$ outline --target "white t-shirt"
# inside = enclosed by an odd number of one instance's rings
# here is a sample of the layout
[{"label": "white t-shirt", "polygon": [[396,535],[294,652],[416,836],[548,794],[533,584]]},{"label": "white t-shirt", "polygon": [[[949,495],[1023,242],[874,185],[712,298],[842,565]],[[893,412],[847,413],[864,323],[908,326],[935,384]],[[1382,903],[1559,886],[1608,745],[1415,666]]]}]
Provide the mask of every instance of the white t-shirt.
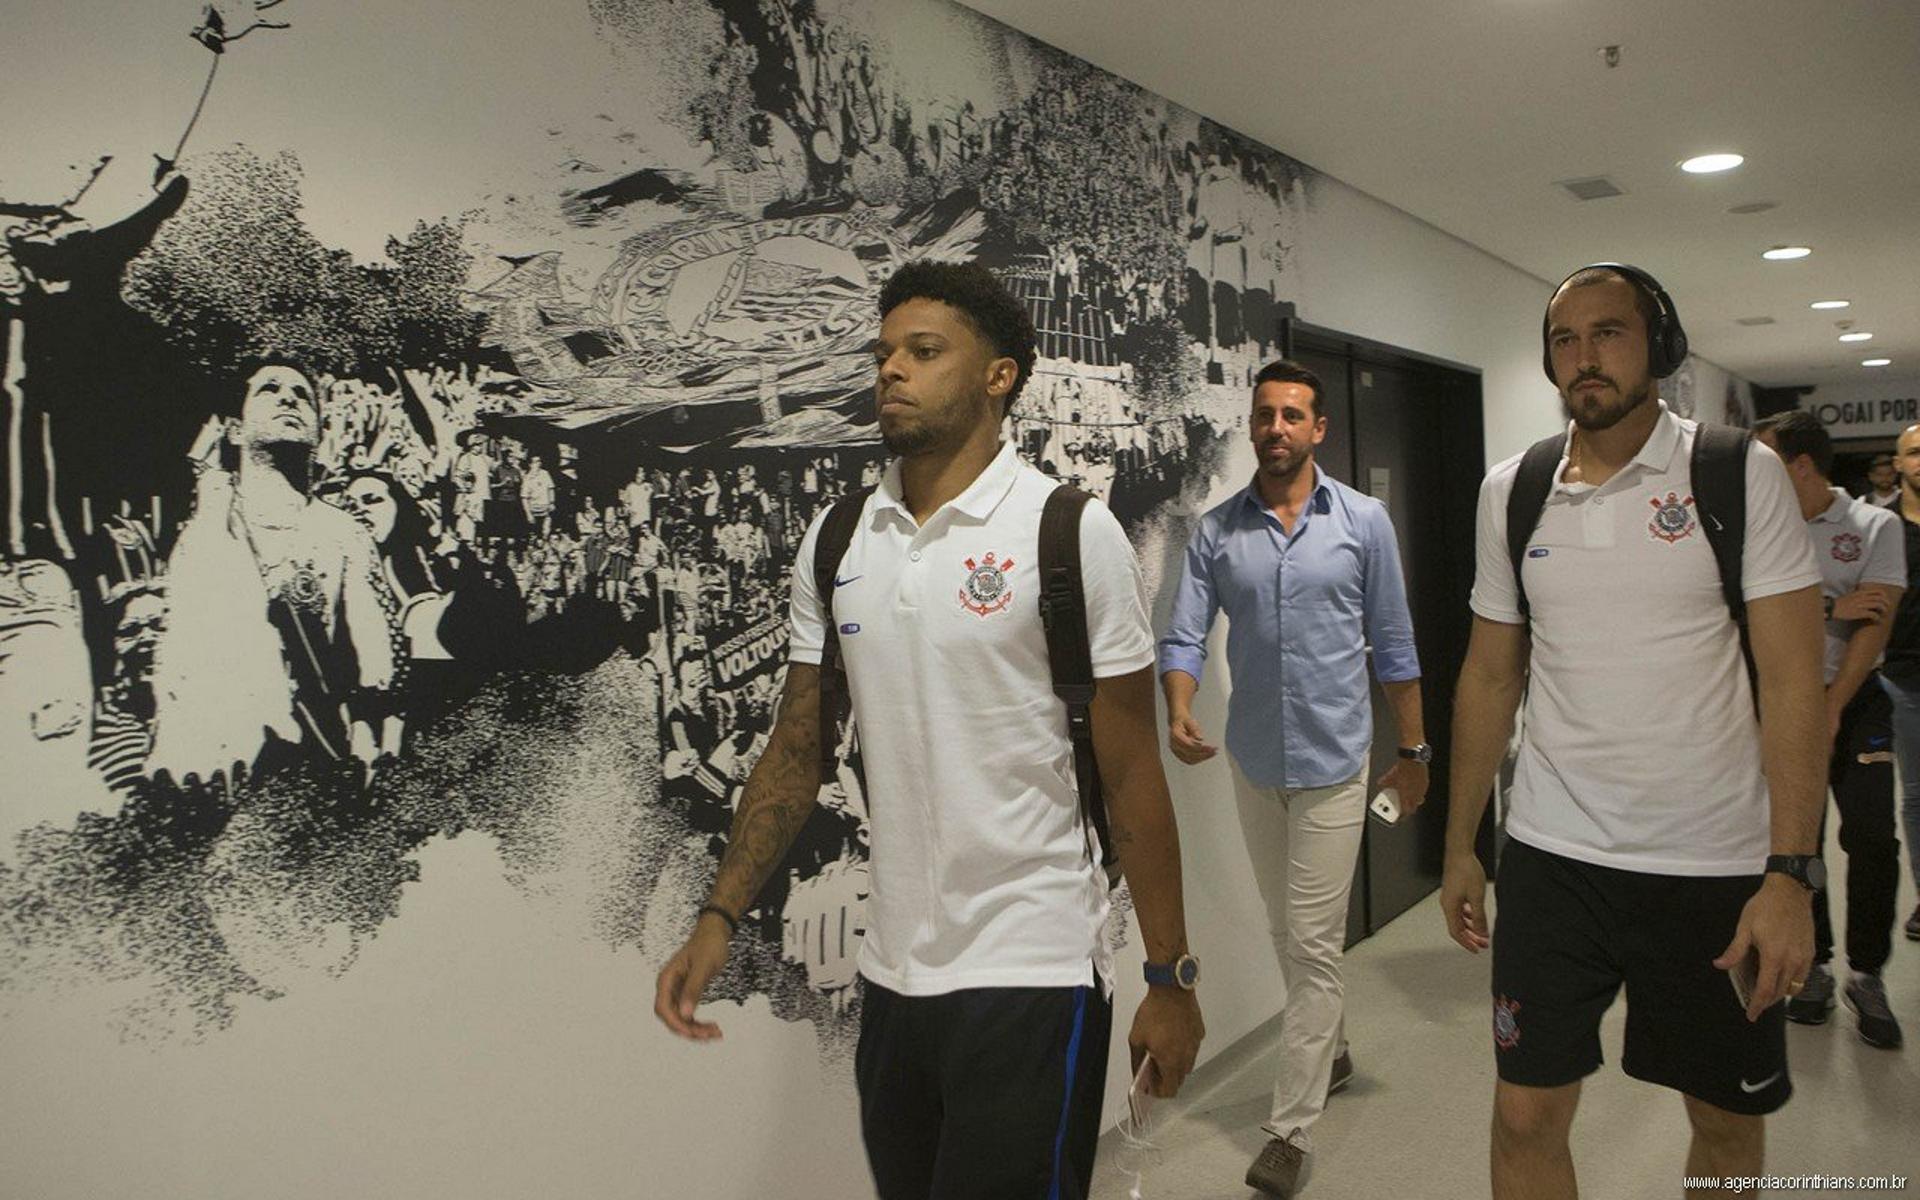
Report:
[{"label": "white t-shirt", "polygon": [[[1866,499],[1855,499],[1839,488],[1833,488],[1834,503],[1807,522],[1824,597],[1842,598],[1868,584],[1884,584],[1903,589],[1907,583],[1904,532],[1899,515]],[[1826,623],[1823,678],[1831,685],[1844,660],[1850,636],[1858,626],[1859,622],[1829,619]]]},{"label": "white t-shirt", "polygon": [[[1531,676],[1507,830],[1538,849],[1595,864],[1646,873],[1701,876],[1758,874],[1770,847],[1770,813],[1751,687],[1714,559],[1691,494],[1690,463],[1696,423],[1673,416],[1662,402],[1659,420],[1637,457],[1600,487],[1565,483],[1563,457],[1523,565],[1532,619]],[[1745,464],[1747,505],[1742,590],[1749,601],[1818,584],[1805,524],[1778,457],[1756,441]],[[1481,485],[1472,609],[1486,620],[1521,623],[1506,537],[1506,508],[1521,456],[1495,465]]]},{"label": "white t-shirt", "polygon": [[[968,489],[918,527],[903,502],[897,461],[868,501],[840,569],[833,604],[864,761],[870,817],[872,888],[858,969],[870,980],[904,995],[931,995],[978,987],[1111,986],[1111,962],[1101,934],[1108,908],[1104,874],[1087,853],[1064,706],[1054,695],[1038,600],[1037,542],[1041,510],[1056,483],[1019,460],[1010,442]],[[1154,652],[1139,566],[1116,518],[1096,501],[1085,506],[1080,532],[1092,665],[1097,679],[1149,668]],[[811,566],[824,512],[811,525],[798,551],[792,584],[792,662],[818,664],[826,632]]]}]

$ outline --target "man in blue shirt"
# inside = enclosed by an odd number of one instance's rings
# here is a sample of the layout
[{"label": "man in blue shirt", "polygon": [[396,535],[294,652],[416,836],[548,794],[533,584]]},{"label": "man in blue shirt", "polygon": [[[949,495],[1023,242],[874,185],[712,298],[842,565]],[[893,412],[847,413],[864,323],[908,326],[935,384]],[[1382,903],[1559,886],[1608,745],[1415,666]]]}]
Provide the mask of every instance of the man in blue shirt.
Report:
[{"label": "man in blue shirt", "polygon": [[1250,844],[1283,847],[1284,874],[1260,878],[1288,992],[1281,1020],[1281,1060],[1271,1116],[1263,1127],[1271,1139],[1248,1172],[1247,1184],[1284,1198],[1293,1192],[1327,1095],[1351,1078],[1351,1061],[1339,1043],[1342,1020],[1341,964],[1349,896],[1365,818],[1372,726],[1366,663],[1369,649],[1401,732],[1401,760],[1379,783],[1397,791],[1402,814],[1416,810],[1426,797],[1431,750],[1424,738],[1418,662],[1395,535],[1384,505],[1324,475],[1313,459],[1328,427],[1320,408],[1321,384],[1313,372],[1283,359],[1264,368],[1255,379],[1250,431],[1258,466],[1252,483],[1204,516],[1189,542],[1169,628],[1158,645],[1172,753],[1194,765],[1216,754],[1190,710],[1205,660],[1207,635],[1218,610],[1228,614],[1227,658],[1233,681],[1225,740],[1242,798],[1242,818]]}]

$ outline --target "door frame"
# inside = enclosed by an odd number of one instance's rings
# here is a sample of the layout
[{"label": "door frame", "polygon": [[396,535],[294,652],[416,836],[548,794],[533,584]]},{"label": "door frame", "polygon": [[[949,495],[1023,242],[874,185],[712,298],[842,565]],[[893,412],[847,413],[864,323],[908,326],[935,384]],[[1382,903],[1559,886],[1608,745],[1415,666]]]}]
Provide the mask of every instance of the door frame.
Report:
[{"label": "door frame", "polygon": [[[1456,385],[1466,389],[1470,410],[1445,428],[1447,443],[1474,463],[1471,492],[1448,499],[1461,505],[1454,519],[1464,517],[1466,532],[1471,535],[1479,483],[1485,472],[1483,371],[1479,367],[1301,320],[1291,303],[1282,305],[1276,321],[1276,343],[1283,358],[1292,359],[1299,350],[1344,361],[1350,421],[1357,412],[1360,383],[1358,372],[1366,365],[1424,374],[1443,373]],[[1367,818],[1354,882],[1361,906],[1361,934],[1347,944],[1352,945],[1377,931],[1374,915],[1370,844],[1373,831]],[[1429,677],[1422,699],[1445,699],[1445,704],[1428,704],[1431,716],[1450,715],[1454,679]],[[1448,565],[1449,593],[1470,594],[1473,569],[1471,553]],[[1361,441],[1357,422],[1348,440],[1350,461],[1338,465],[1358,485]],[[1439,728],[1442,722],[1429,718],[1428,741],[1450,749],[1450,729]],[[1483,820],[1480,835],[1482,855],[1491,854],[1491,808]],[[1464,544],[1474,544],[1470,535]]]}]

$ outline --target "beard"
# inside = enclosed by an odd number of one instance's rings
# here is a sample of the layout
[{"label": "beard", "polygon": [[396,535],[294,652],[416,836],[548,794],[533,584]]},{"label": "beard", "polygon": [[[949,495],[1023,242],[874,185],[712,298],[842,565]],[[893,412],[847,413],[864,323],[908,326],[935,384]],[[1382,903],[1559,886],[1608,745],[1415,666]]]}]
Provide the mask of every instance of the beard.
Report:
[{"label": "beard", "polygon": [[1295,450],[1283,458],[1277,459],[1268,459],[1262,456],[1258,464],[1258,472],[1262,477],[1281,483],[1290,483],[1312,459],[1311,451]]},{"label": "beard", "polygon": [[1612,428],[1648,401],[1652,394],[1651,380],[1643,381],[1635,391],[1623,392],[1613,380],[1594,376],[1584,376],[1575,381],[1575,385],[1599,378],[1611,385],[1621,400],[1609,403],[1605,392],[1574,393],[1572,386],[1563,395],[1563,406],[1568,417],[1584,432],[1599,432]]},{"label": "beard", "polygon": [[965,442],[972,429],[972,413],[962,404],[950,402],[929,407],[914,404],[903,417],[890,418],[880,415],[879,426],[882,442],[889,453],[898,457],[912,457],[955,447]]},{"label": "beard", "polygon": [[912,457],[933,449],[939,444],[939,431],[925,424],[917,424],[887,429],[883,424],[881,435],[883,445],[890,454],[899,457]]}]

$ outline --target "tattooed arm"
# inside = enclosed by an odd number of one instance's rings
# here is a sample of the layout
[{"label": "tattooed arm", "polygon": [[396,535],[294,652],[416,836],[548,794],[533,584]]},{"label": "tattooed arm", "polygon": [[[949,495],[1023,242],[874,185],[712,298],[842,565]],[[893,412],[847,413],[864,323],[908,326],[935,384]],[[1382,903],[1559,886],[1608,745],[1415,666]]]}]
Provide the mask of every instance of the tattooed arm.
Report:
[{"label": "tattooed arm", "polygon": [[[1179,834],[1160,756],[1152,666],[1129,674],[1097,679],[1092,709],[1094,747],[1106,798],[1114,848],[1130,889],[1149,960],[1169,964],[1188,951],[1184,914]],[[1173,1096],[1195,1062],[1204,1027],[1195,993],[1169,986],[1151,986],[1137,1013],[1129,1038],[1133,1071],[1138,1072],[1143,1057],[1151,1054],[1155,1064],[1154,1094]]]},{"label": "tattooed arm", "polygon": [[[737,919],[747,908],[782,860],[802,825],[816,806],[821,781],[818,743],[819,666],[795,662],[789,664],[786,685],[769,743],[748,779],[708,903]],[[674,1033],[693,1040],[713,1040],[721,1035],[716,1025],[694,1019],[694,1012],[707,983],[725,964],[731,930],[726,920],[711,912],[702,912],[687,943],[659,972],[654,1013]]]}]

